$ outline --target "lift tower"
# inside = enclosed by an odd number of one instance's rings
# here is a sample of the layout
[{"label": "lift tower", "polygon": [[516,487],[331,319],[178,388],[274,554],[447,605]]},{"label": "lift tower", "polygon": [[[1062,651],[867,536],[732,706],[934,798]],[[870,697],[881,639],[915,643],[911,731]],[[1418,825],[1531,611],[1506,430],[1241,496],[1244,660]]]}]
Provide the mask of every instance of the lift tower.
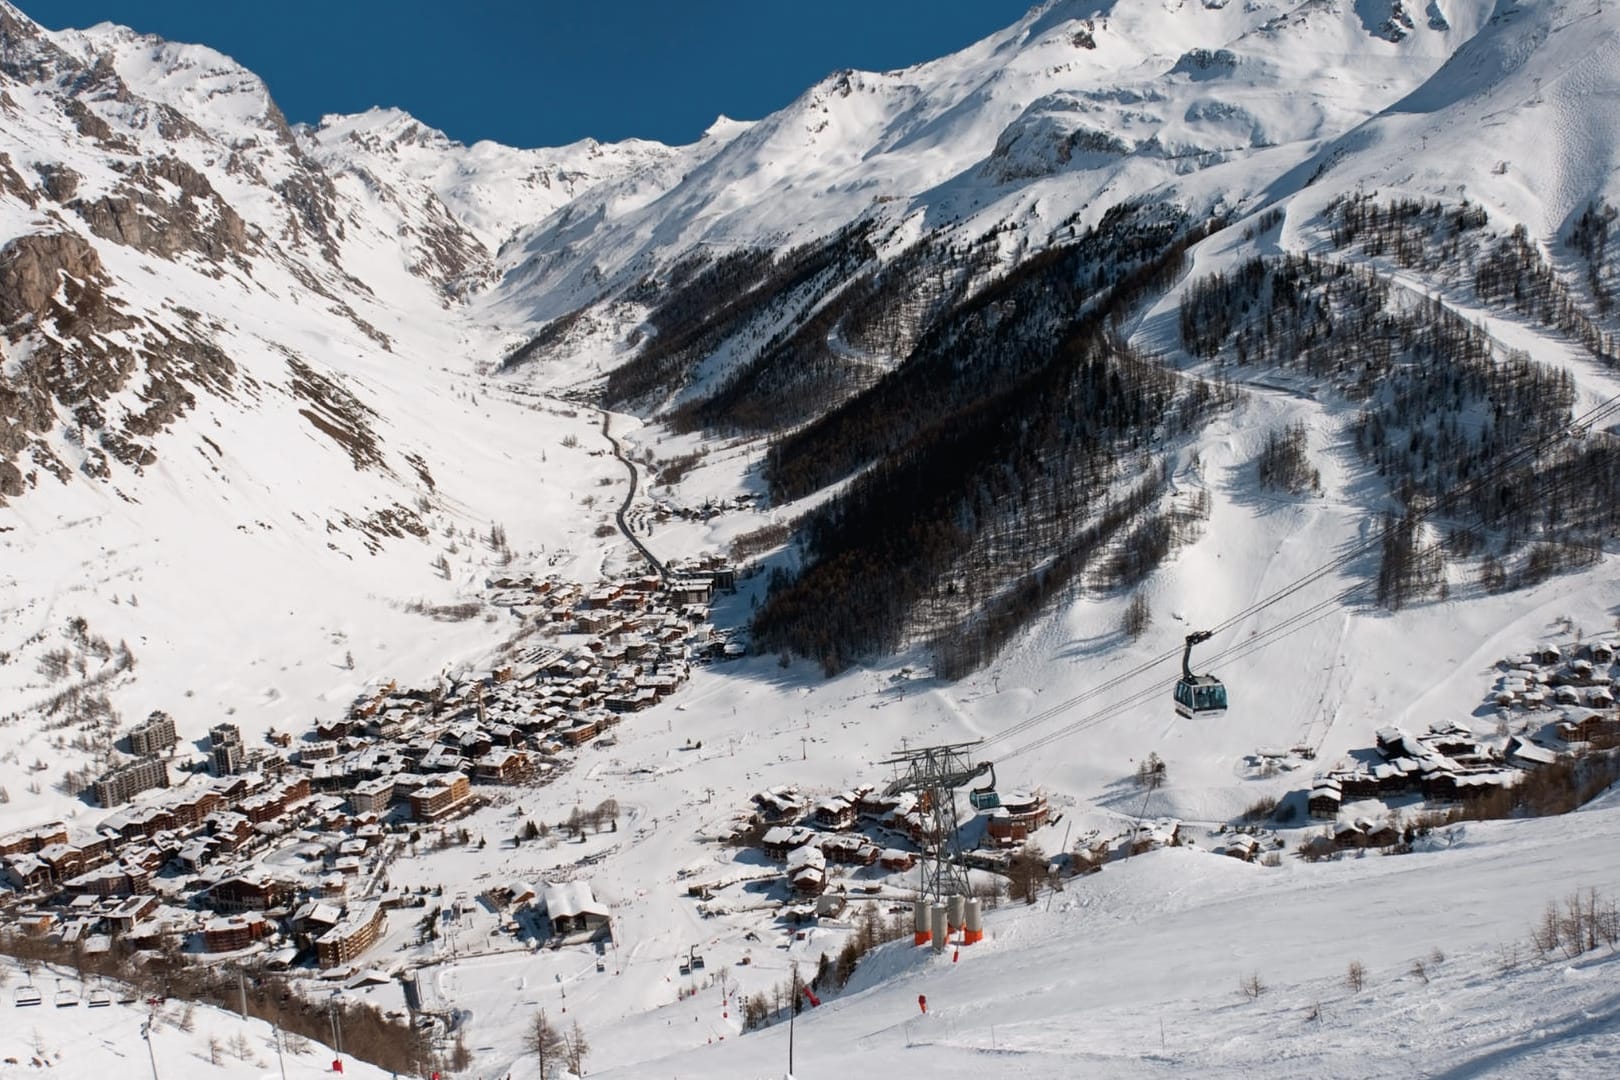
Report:
[{"label": "lift tower", "polygon": [[955,859],[959,824],[955,801],[955,790],[988,772],[992,765],[986,761],[975,766],[969,753],[978,741],[901,750],[897,756],[882,763],[895,767],[896,778],[884,789],[889,796],[911,791],[916,794],[926,833],[922,856],[919,861],[921,895],[935,903],[943,903],[946,896],[969,896],[969,883],[966,868]]}]

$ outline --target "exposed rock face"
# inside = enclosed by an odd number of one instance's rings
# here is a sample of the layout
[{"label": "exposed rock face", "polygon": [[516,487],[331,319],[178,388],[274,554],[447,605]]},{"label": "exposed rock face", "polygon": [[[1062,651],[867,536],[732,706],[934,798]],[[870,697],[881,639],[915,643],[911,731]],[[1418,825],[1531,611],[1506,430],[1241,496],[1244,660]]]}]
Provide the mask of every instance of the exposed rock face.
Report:
[{"label": "exposed rock face", "polygon": [[38,318],[46,314],[57,291],[61,288],[63,274],[84,283],[106,284],[106,279],[99,257],[91,244],[77,234],[61,232],[17,237],[0,249],[0,324],[9,332],[15,332],[17,323],[30,316]]},{"label": "exposed rock face", "polygon": [[[92,477],[106,477],[108,455],[137,470],[157,460],[150,441],[197,404],[193,387],[229,393],[236,365],[200,332],[180,333],[130,317],[106,293],[109,280],[92,243],[75,233],[60,232],[19,236],[0,249],[0,326],[12,343],[28,337],[31,345],[9,376],[0,372],[0,498],[20,495],[29,483],[28,460],[64,480],[71,474],[44,439],[66,414],[87,452],[83,470]],[[145,375],[137,409],[124,408],[114,421],[102,406],[130,385],[138,372]],[[187,180],[182,169],[171,182]],[[111,339],[112,331],[134,332]]]},{"label": "exposed rock face", "polygon": [[47,197],[60,204],[68,201],[76,194],[81,177],[74,169],[62,164],[44,164],[37,167],[43,190]]},{"label": "exposed rock face", "polygon": [[80,134],[108,151],[132,155],[136,148],[127,138],[114,132],[109,124],[79,98],[70,98],[63,102],[63,112],[74,121]]},{"label": "exposed rock face", "polygon": [[1052,174],[1072,164],[1109,162],[1132,152],[1133,144],[1085,117],[1092,109],[1087,103],[1070,95],[1054,94],[1038,100],[1002,132],[983,168],[984,175],[998,182],[1007,182]]},{"label": "exposed rock face", "polygon": [[37,194],[14,168],[10,156],[0,151],[0,193],[16,198],[25,203],[31,208],[37,205],[38,199]]},{"label": "exposed rock face", "polygon": [[276,193],[287,203],[289,228],[295,237],[301,232],[310,236],[328,261],[336,265],[340,260],[338,242],[344,238],[344,225],[336,209],[336,192],[329,177],[317,169],[307,168],[302,172],[283,181],[275,187]]},{"label": "exposed rock face", "polygon": [[[93,200],[79,200],[68,205],[84,219],[94,235],[171,259],[183,251],[193,251],[215,262],[243,255],[250,244],[243,220],[215,191],[205,176],[176,157],[165,157],[135,165],[129,180],[112,193]],[[171,201],[165,197],[159,179],[181,190],[179,199]]]},{"label": "exposed rock face", "polygon": [[64,72],[78,69],[80,65],[42,34],[38,26],[24,19],[20,19],[4,6],[0,6],[0,73],[18,81],[27,83],[48,80]]}]

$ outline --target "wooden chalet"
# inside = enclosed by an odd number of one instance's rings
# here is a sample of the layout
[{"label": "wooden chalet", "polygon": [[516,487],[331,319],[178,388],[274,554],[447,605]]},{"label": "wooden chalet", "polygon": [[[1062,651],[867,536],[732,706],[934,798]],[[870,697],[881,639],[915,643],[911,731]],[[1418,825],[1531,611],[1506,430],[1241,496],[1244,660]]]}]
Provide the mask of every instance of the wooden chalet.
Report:
[{"label": "wooden chalet", "polygon": [[1557,761],[1559,756],[1557,752],[1529,741],[1519,736],[1511,736],[1506,744],[1504,760],[1509,764],[1522,769],[1533,769],[1553,764]]},{"label": "wooden chalet", "polygon": [[1366,846],[1377,848],[1389,848],[1398,845],[1402,840],[1400,832],[1392,823],[1385,821],[1376,823],[1364,819],[1356,821],[1366,838]]},{"label": "wooden chalet", "polygon": [[1247,834],[1238,834],[1228,838],[1224,847],[1224,855],[1247,862],[1254,862],[1259,849],[1259,842],[1254,836]]},{"label": "wooden chalet", "polygon": [[802,811],[803,805],[799,799],[797,789],[790,786],[779,786],[752,795],[752,802],[757,808],[759,818],[766,822],[795,821]]},{"label": "wooden chalet", "polygon": [[231,952],[246,948],[270,933],[270,924],[262,914],[237,914],[224,916],[217,916],[205,922],[202,934],[203,951],[209,953]]},{"label": "wooden chalet", "polygon": [[808,828],[781,825],[774,827],[766,831],[761,840],[762,850],[767,857],[777,860],[785,860],[792,851],[815,841],[817,834]]},{"label": "wooden chalet", "polygon": [[791,890],[796,896],[818,896],[824,891],[826,879],[826,857],[818,847],[807,844],[790,852],[787,858],[786,872]]},{"label": "wooden chalet", "polygon": [[1333,827],[1331,835],[1333,847],[1337,850],[1358,849],[1368,846],[1366,833],[1354,823],[1348,822],[1339,822]]},{"label": "wooden chalet", "polygon": [[442,780],[427,784],[411,792],[408,798],[412,818],[417,821],[431,822],[451,814],[463,806],[470,798],[470,784],[466,775],[458,773],[444,776]]},{"label": "wooden chalet", "polygon": [[842,834],[824,838],[819,846],[828,859],[833,862],[848,865],[868,866],[874,864],[880,856],[880,850],[876,845],[857,835]]},{"label": "wooden chalet", "polygon": [[587,941],[611,935],[611,917],[608,909],[597,901],[589,884],[583,880],[545,885],[542,891],[542,902],[555,937],[565,941]]},{"label": "wooden chalet", "polygon": [[597,737],[600,729],[598,723],[593,719],[582,717],[573,723],[554,732],[555,737],[571,747],[577,747]]},{"label": "wooden chalet", "polygon": [[297,889],[293,883],[266,876],[236,876],[221,881],[203,895],[203,901],[216,911],[227,914],[255,911],[263,911],[285,906],[295,897]]},{"label": "wooden chalet", "polygon": [[882,869],[893,872],[903,872],[912,869],[915,865],[915,854],[901,849],[888,848],[882,851],[879,856],[878,863]]},{"label": "wooden chalet", "polygon": [[1607,738],[1620,737],[1620,722],[1613,714],[1589,709],[1570,709],[1565,711],[1563,720],[1559,722],[1556,729],[1560,738],[1569,743],[1598,741]]},{"label": "wooden chalet", "polygon": [[474,778],[482,781],[500,784],[513,784],[522,782],[533,775],[533,767],[528,756],[520,751],[502,748],[490,751],[475,761]]},{"label": "wooden chalet", "polygon": [[1139,829],[1130,843],[1130,851],[1132,855],[1141,854],[1159,847],[1175,846],[1180,842],[1180,822],[1173,819],[1161,819]]},{"label": "wooden chalet", "polygon": [[1314,818],[1331,820],[1337,818],[1342,802],[1341,780],[1332,775],[1316,779],[1308,799],[1308,813]]},{"label": "wooden chalet", "polygon": [[103,918],[110,932],[121,934],[130,934],[142,923],[154,917],[160,906],[159,898],[152,895],[132,895],[108,908],[103,908]]},{"label": "wooden chalet", "polygon": [[54,878],[50,867],[43,862],[34,854],[24,852],[4,856],[6,882],[19,892],[31,892],[47,888],[53,884]]},{"label": "wooden chalet", "polygon": [[842,796],[836,796],[819,802],[815,807],[811,819],[821,828],[832,830],[844,830],[853,828],[857,819],[857,809],[853,799]]}]

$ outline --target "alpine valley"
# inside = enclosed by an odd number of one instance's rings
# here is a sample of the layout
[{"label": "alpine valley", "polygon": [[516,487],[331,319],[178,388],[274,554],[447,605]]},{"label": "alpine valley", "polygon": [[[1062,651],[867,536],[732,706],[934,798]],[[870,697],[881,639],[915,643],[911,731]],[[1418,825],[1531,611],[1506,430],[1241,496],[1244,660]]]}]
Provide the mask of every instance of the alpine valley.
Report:
[{"label": "alpine valley", "polygon": [[[288,1051],[281,1029],[335,1045],[341,1016],[361,1075],[782,1076],[921,1076],[1605,1076],[1615,1072],[1620,647],[1620,135],[1620,8],[1581,0],[1052,0],[962,51],[902,71],[836,71],[761,120],[719,119],[693,144],[464,145],[394,109],[289,125],[259,78],[219,52],[112,25],[52,31],[0,0],[0,913],[6,1010],[46,1002],[0,1030],[1,1077],[48,1065],[75,1078],[140,1067],[143,1018],[155,1075],[326,1071],[329,1054]],[[914,945],[917,868],[938,855],[985,902],[983,941]],[[970,742],[972,795],[891,783],[897,754]],[[1179,675],[1220,678],[1225,714],[1172,703]]]}]

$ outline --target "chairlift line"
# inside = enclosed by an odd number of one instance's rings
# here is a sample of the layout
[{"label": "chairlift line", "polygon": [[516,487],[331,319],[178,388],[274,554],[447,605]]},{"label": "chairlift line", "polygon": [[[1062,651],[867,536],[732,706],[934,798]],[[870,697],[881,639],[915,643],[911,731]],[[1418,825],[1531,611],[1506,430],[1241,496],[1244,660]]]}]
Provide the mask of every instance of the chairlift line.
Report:
[{"label": "chairlift line", "polygon": [[[1065,737],[1093,727],[1150,699],[1159,699],[1163,692],[1163,683],[1148,686],[1113,704],[1103,707],[1069,724],[1037,736],[1029,742],[998,755],[1003,762],[1043,748]],[[1343,601],[1365,588],[1365,584],[1358,584],[1289,618],[1212,658],[1218,660],[1239,658],[1268,646],[1338,609]]]}]

